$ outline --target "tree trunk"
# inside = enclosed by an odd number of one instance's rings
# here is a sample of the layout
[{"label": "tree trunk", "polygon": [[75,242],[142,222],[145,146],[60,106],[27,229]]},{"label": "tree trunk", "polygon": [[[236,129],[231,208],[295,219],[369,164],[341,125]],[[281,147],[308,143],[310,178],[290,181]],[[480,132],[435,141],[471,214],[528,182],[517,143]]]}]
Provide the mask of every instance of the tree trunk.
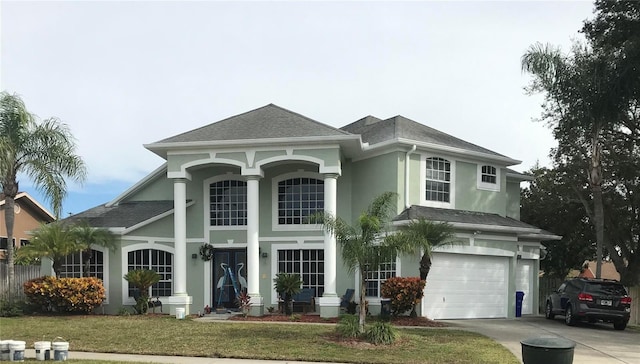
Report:
[{"label": "tree trunk", "polygon": [[431,256],[425,253],[422,257],[420,263],[419,271],[420,273],[420,279],[425,281],[427,277],[432,265]]},{"label": "tree trunk", "polygon": [[365,330],[366,308],[366,270],[362,269],[360,271],[361,276],[360,279],[360,299],[359,320],[359,332],[363,334]]},{"label": "tree trunk", "polygon": [[601,278],[601,274],[603,255],[602,249],[604,241],[604,213],[602,193],[602,176],[601,153],[600,137],[601,133],[601,128],[595,124],[593,136],[591,141],[592,145],[591,161],[589,175],[590,186],[593,194],[594,204],[594,225],[596,233],[596,278]]},{"label": "tree trunk", "polygon": [[9,288],[8,293],[9,303],[13,302],[15,279],[14,260],[15,262],[14,253],[13,237],[15,217],[15,209],[14,211],[15,202],[14,198],[16,194],[8,193],[6,192],[13,192],[12,189],[17,190],[17,186],[13,189],[9,186],[4,190],[5,196],[5,222],[7,233],[7,258],[8,278]]}]

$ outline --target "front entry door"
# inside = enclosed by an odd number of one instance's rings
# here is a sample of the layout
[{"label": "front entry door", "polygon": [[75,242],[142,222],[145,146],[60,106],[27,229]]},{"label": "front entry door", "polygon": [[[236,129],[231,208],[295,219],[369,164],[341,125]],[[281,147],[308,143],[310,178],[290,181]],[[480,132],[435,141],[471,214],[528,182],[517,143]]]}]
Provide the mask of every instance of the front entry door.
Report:
[{"label": "front entry door", "polygon": [[222,307],[234,309],[238,307],[236,301],[236,293],[229,275],[225,275],[225,268],[230,267],[235,279],[239,291],[246,291],[247,287],[246,274],[246,249],[216,249],[214,252],[214,257],[212,261],[213,281],[213,298],[214,308],[218,308]]}]

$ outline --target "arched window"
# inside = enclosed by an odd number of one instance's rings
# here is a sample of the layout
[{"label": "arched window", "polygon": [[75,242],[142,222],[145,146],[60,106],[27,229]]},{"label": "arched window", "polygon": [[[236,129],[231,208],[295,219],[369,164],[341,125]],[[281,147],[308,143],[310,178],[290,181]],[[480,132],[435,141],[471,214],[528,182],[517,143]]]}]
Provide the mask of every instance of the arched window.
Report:
[{"label": "arched window", "polygon": [[[141,269],[148,269],[157,272],[161,277],[160,281],[152,286],[150,294],[151,297],[166,297],[171,296],[172,292],[173,264],[172,266],[173,254],[162,250],[150,249],[140,249],[131,251],[127,253],[127,272],[132,270]],[[128,291],[130,297],[133,297],[133,286],[129,283]]]},{"label": "arched window", "polygon": [[451,164],[448,160],[438,157],[426,158],[426,182],[425,199],[428,201],[433,201],[449,203],[451,198],[450,194],[451,174]]},{"label": "arched window", "polygon": [[237,180],[224,180],[212,183],[209,185],[210,196],[210,226],[243,226],[247,224],[247,186],[245,181]]},{"label": "arched window", "polygon": [[278,225],[290,225],[309,224],[306,218],[313,214],[324,210],[324,181],[319,179],[304,177],[296,177],[283,180],[278,182],[277,192],[278,206]]}]

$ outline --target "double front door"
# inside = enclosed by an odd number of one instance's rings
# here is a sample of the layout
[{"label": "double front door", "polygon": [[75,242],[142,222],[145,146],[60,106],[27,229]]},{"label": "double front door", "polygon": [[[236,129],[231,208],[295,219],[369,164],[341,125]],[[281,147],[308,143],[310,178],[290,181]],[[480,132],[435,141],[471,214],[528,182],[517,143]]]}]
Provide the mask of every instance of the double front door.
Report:
[{"label": "double front door", "polygon": [[219,308],[223,307],[231,309],[237,308],[236,297],[236,292],[246,291],[247,287],[246,274],[247,271],[246,266],[247,260],[246,249],[215,249],[212,262],[213,280],[213,298],[214,308]]}]

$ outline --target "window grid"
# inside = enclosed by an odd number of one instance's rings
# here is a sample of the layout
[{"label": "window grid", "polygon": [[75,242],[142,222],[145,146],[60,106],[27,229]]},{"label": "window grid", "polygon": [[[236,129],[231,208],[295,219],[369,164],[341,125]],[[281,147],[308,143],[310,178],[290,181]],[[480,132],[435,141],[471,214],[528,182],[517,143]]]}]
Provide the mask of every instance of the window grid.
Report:
[{"label": "window grid", "polygon": [[292,178],[278,182],[278,224],[286,225],[301,224],[310,224],[306,219],[307,217],[324,210],[324,181],[313,178],[302,178]]},{"label": "window grid", "polygon": [[[128,271],[139,269],[149,269],[155,271],[161,276],[160,281],[151,287],[151,297],[167,297],[172,295],[172,254],[161,250],[149,249],[142,249],[128,252]],[[133,297],[133,286],[129,283],[128,290],[129,297]]]},{"label": "window grid", "polygon": [[242,226],[247,225],[247,186],[245,181],[233,180],[225,180],[210,184],[210,226]]},{"label": "window grid", "polygon": [[[60,278],[82,278],[83,266],[82,252],[78,252],[65,257],[61,267],[60,274]],[[103,252],[91,249],[89,264],[88,276],[98,278],[104,281],[104,257]]]},{"label": "window grid", "polygon": [[289,273],[299,273],[303,282],[302,288],[310,288],[314,290],[314,297],[321,297],[324,291],[324,249],[297,249],[295,250],[278,250],[278,272]]},{"label": "window grid", "polygon": [[381,287],[386,280],[390,278],[395,277],[396,273],[396,265],[395,260],[391,262],[380,264],[378,271],[371,271],[367,272],[366,279],[366,286],[365,295],[368,297],[380,297]]},{"label": "window grid", "polygon": [[426,195],[425,197],[427,201],[450,202],[450,187],[451,167],[450,162],[442,158],[435,157],[437,158],[427,158],[426,163]]},{"label": "window grid", "polygon": [[497,177],[496,168],[492,166],[487,165],[483,165],[481,169],[481,181],[484,183],[496,184],[497,182]]}]

